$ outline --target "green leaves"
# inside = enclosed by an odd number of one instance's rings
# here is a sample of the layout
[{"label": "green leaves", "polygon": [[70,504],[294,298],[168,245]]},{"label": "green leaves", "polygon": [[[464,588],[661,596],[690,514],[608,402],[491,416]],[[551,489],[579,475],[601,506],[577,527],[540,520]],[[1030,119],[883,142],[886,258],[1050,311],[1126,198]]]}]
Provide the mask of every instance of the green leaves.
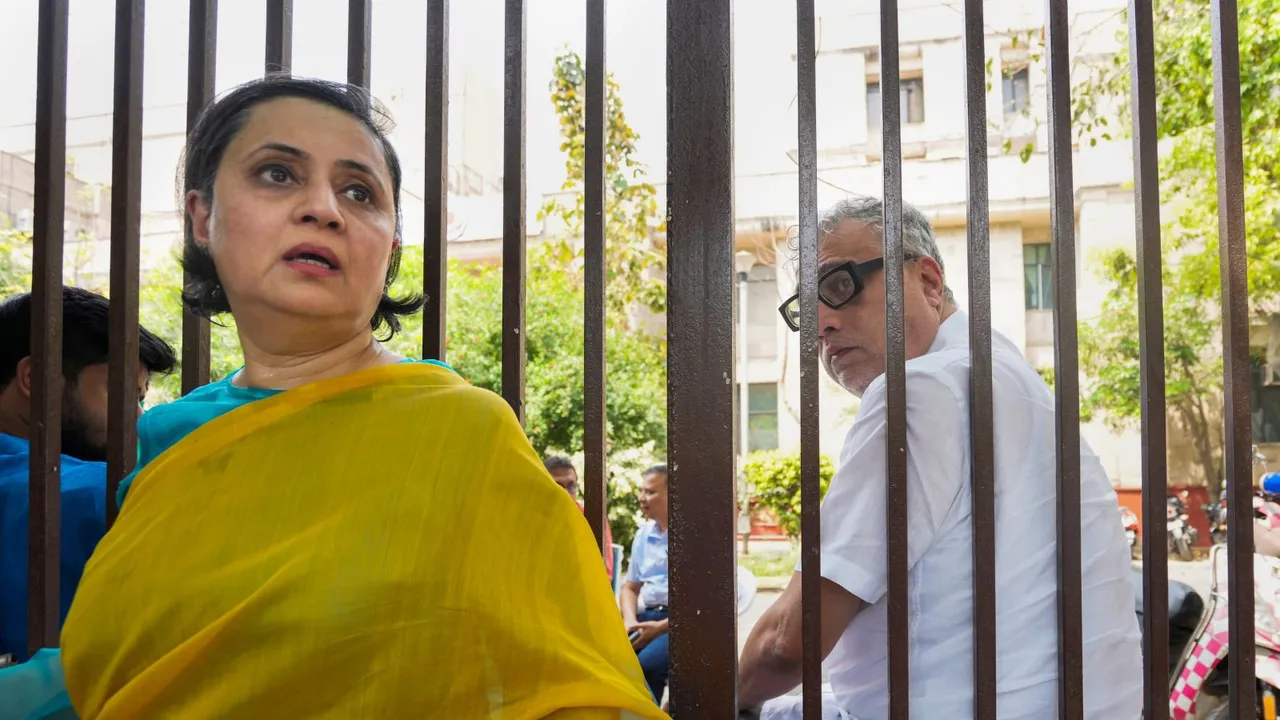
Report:
[{"label": "green leaves", "polygon": [[[607,303],[609,311],[626,317],[638,306],[659,314],[665,312],[666,293],[661,279],[665,274],[665,254],[658,249],[654,236],[665,229],[658,207],[656,186],[644,181],[646,167],[637,158],[637,134],[627,122],[619,86],[610,74],[607,80],[606,103],[605,203]],[[539,218],[558,217],[567,228],[567,240],[578,242],[582,239],[585,214],[583,187],[585,164],[585,69],[578,53],[565,50],[556,58],[554,76],[550,87],[551,101],[560,119],[561,148],[566,154],[564,191],[573,192],[573,202],[568,204],[558,197],[551,198],[541,208]]]},{"label": "green leaves", "polygon": [[[798,538],[800,534],[801,491],[800,482],[801,463],[799,453],[788,454],[773,450],[752,452],[744,465],[744,472],[753,491],[753,499],[761,505],[771,510],[778,519],[781,527],[791,538]],[[829,457],[820,455],[819,478],[821,493],[824,497],[834,472],[834,467]]]},{"label": "green leaves", "polygon": [[[1221,387],[1220,314],[1220,279],[1213,73],[1209,0],[1159,0],[1155,6],[1155,69],[1158,137],[1162,140],[1159,168],[1161,193],[1166,390],[1169,417],[1193,442],[1204,479],[1216,487],[1221,430],[1214,419]],[[1239,6],[1242,126],[1244,141],[1244,190],[1249,299],[1252,311],[1273,312],[1280,294],[1280,136],[1280,34],[1273,31],[1280,19],[1280,0],[1243,0]],[[1113,427],[1133,426],[1140,416],[1140,389],[1136,260],[1130,250],[1113,250],[1093,258],[1097,275],[1109,288],[1099,318],[1080,325],[1081,366],[1087,377],[1081,404],[1086,415],[1099,414]],[[1118,53],[1111,63],[1090,65],[1073,91],[1073,116],[1079,137],[1093,144],[1116,132],[1129,134],[1131,120],[1128,33],[1121,33]]]}]

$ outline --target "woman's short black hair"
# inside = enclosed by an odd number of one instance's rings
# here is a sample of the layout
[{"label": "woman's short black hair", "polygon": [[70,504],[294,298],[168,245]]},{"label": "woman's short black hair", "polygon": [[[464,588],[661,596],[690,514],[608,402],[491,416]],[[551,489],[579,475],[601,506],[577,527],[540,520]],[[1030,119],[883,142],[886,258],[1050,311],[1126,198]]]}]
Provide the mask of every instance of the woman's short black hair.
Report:
[{"label": "woman's short black hair", "polygon": [[[190,190],[198,191],[206,203],[212,203],[215,178],[226,150],[243,128],[253,108],[268,101],[281,98],[300,98],[334,107],[358,120],[373,133],[380,143],[391,178],[396,221],[396,237],[400,239],[402,227],[400,196],[402,173],[398,156],[387,135],[392,127],[389,113],[365,91],[357,86],[318,79],[273,75],[237,86],[207,106],[188,135],[181,172],[182,203]],[[185,307],[195,314],[209,317],[231,311],[210,252],[195,241],[191,219],[184,211],[184,236],[182,264],[189,277],[182,296]],[[424,299],[419,293],[393,299],[387,292],[398,271],[401,254],[397,246],[388,270],[381,298],[370,322],[375,331],[386,327],[385,341],[402,329],[399,316],[412,314],[423,307]]]}]

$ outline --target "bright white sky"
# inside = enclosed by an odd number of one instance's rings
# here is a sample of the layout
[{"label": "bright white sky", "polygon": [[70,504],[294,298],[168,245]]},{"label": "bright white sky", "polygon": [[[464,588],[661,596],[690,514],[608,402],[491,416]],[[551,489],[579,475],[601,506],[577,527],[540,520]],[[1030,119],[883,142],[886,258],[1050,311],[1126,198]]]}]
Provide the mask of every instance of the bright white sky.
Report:
[{"label": "bright white sky", "polygon": [[[609,69],[622,85],[629,121],[640,134],[642,158],[650,165],[651,179],[661,181],[665,172],[665,0],[614,0],[608,10]],[[583,0],[528,0],[528,168],[531,197],[557,189],[562,176],[563,161],[547,91],[554,54],[566,44],[582,52],[585,24]],[[421,0],[375,0],[372,81],[374,94],[390,105],[398,121],[397,143],[404,155],[421,153],[423,86],[425,82],[425,2]],[[764,119],[795,114],[784,97],[763,112],[752,88],[793,85],[794,16],[769,4],[767,12],[740,13],[735,21],[741,73],[748,73],[752,81],[737,91],[755,111],[738,114],[739,136]],[[110,114],[112,108],[114,3],[107,0],[71,0],[68,112],[71,117]],[[473,133],[492,134],[494,143],[501,143],[501,96],[503,64],[503,4],[501,0],[455,0],[451,4],[451,74],[456,86],[465,65],[491,81],[496,104],[491,121],[472,120]],[[37,3],[32,0],[0,0],[0,68],[4,68],[5,85],[0,100],[0,128],[30,125],[35,115]],[[144,106],[150,108],[185,103],[188,4],[182,0],[147,1]],[[345,76],[346,0],[296,0],[294,21],[293,73],[342,80]],[[264,0],[220,0],[216,81],[219,91],[261,75],[265,26]],[[753,10],[766,8],[766,4],[742,3]]]}]

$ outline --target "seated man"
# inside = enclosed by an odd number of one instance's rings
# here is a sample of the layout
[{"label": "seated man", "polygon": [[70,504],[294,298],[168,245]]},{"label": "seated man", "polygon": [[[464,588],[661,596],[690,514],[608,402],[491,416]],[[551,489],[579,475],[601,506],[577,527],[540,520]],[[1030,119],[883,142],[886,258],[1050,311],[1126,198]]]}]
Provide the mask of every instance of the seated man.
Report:
[{"label": "seated man", "polygon": [[[862,401],[821,508],[821,653],[834,697],[824,698],[824,713],[874,720],[888,716],[886,488],[885,286],[883,268],[882,203],[869,197],[841,201],[820,221],[818,330],[821,360],[829,376]],[[928,221],[917,209],[903,206],[906,354],[907,472],[909,597],[896,600],[910,603],[909,661],[912,717],[961,718],[973,716],[973,592],[969,326],[945,282],[941,257]],[[1058,679],[1057,556],[1054,399],[1012,342],[993,332],[998,717],[1004,720],[1039,720],[1057,715]],[[1097,457],[1082,443],[1080,465],[1083,616],[1084,717],[1134,720],[1142,713],[1142,664],[1128,547],[1116,517],[1117,497]],[[740,666],[740,704],[756,707],[797,687],[801,677],[801,571],[799,567],[787,589],[757,623],[744,648]],[[766,704],[764,717],[799,717],[798,697]]]},{"label": "seated man", "polygon": [[641,510],[648,519],[638,530],[633,541],[627,576],[621,592],[621,608],[624,622],[638,656],[647,683],[657,703],[661,703],[668,679],[669,649],[668,566],[667,560],[668,536],[668,474],[666,465],[657,465],[643,472],[640,494]]},{"label": "seated man", "polygon": [[[60,570],[61,616],[64,620],[86,562],[105,532],[108,377],[108,300],[86,290],[66,286],[63,292],[63,389],[61,429],[61,507]],[[35,371],[30,353],[31,295],[22,293],[0,304],[0,417],[0,655],[12,654],[17,662],[27,659],[28,543],[29,485],[32,375]],[[140,366],[136,384],[139,412],[153,373],[169,373],[177,366],[174,352],[164,341],[142,328],[139,339]]]},{"label": "seated man", "polygon": [[[583,502],[578,500],[578,477],[576,469],[570,460],[564,456],[552,455],[544,458],[544,466],[555,482],[568,492],[578,505],[579,509],[585,513]],[[613,539],[610,526],[606,516],[604,529],[605,537],[606,551],[604,559],[608,576],[612,583],[614,575]]]}]

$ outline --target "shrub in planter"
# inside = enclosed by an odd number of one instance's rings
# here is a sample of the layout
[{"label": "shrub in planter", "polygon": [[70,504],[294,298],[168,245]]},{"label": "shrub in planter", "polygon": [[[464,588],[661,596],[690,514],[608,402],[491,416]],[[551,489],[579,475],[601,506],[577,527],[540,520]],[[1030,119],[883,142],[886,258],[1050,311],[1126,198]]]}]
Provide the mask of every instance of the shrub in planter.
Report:
[{"label": "shrub in planter", "polygon": [[[752,492],[753,502],[769,509],[778,519],[780,525],[789,537],[798,538],[800,534],[801,491],[800,481],[801,465],[799,453],[783,453],[775,450],[751,452],[743,469]],[[824,497],[834,472],[834,466],[830,458],[825,455],[819,455],[819,473],[821,493]]]}]

